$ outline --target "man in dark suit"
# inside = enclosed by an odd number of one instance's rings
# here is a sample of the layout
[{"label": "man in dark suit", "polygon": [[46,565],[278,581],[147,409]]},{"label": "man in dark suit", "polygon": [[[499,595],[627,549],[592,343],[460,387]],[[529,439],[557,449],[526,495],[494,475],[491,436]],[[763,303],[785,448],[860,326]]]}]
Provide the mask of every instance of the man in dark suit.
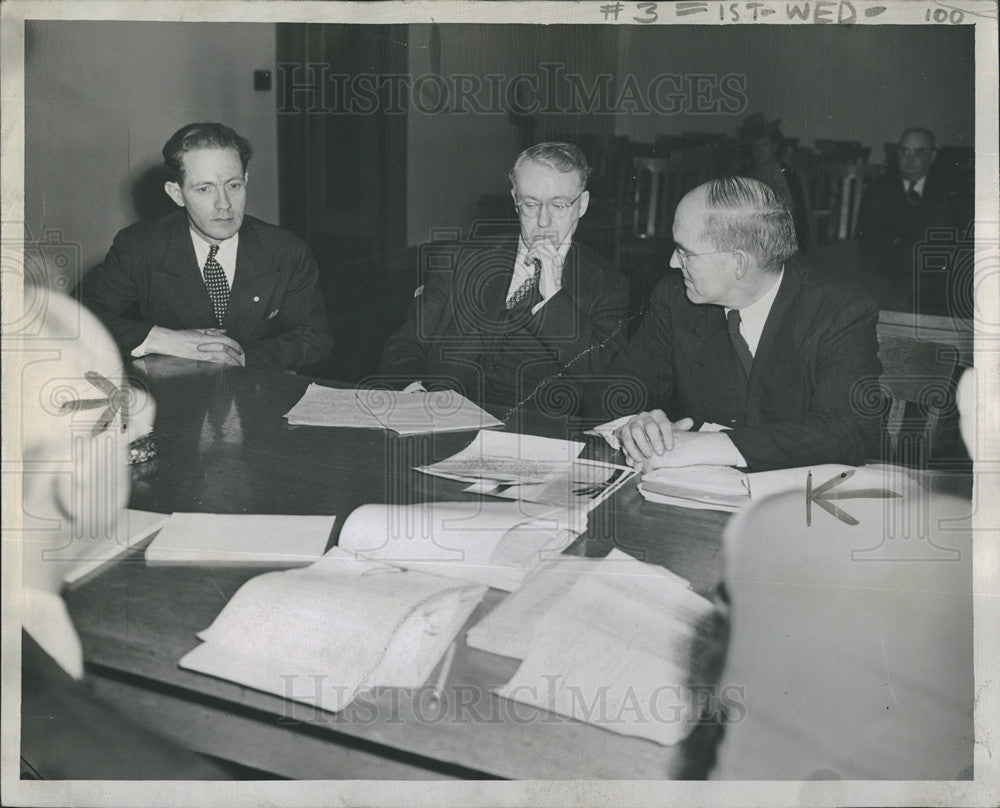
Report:
[{"label": "man in dark suit", "polygon": [[332,344],[317,286],[317,265],[306,244],[289,232],[244,215],[251,145],[233,130],[219,123],[198,123],[180,128],[163,147],[167,194],[181,209],[149,223],[138,223],[118,233],[104,262],[87,275],[81,285],[81,299],[109,329],[125,356],[138,357],[150,354],[165,354],[229,364],[293,370],[326,358]]},{"label": "man in dark suit", "polygon": [[[678,205],[672,230],[676,247],[670,262],[682,275],[666,277],[656,288],[649,311],[617,369],[633,374],[646,387],[647,403],[659,409],[637,415],[615,432],[631,462],[644,468],[706,464],[731,465],[755,471],[820,463],[860,463],[877,452],[879,409],[860,399],[866,381],[881,374],[876,337],[877,310],[872,300],[839,283],[816,276],[795,253],[796,241],[790,211],[767,185],[751,178],[729,177],[708,182],[687,194]],[[726,428],[721,431],[691,431],[705,423]]]},{"label": "man in dark suit", "polygon": [[[228,779],[226,770],[124,714],[95,694],[84,670],[83,649],[60,593],[64,575],[102,550],[104,544],[125,543],[128,535],[123,512],[129,495],[128,443],[153,427],[154,403],[141,389],[127,388],[118,348],[96,318],[66,296],[52,294],[42,308],[36,333],[10,345],[14,357],[24,351],[24,365],[20,370],[23,475],[22,486],[24,530],[18,537],[23,588],[16,597],[21,625],[21,670],[20,751],[22,779]],[[128,398],[127,414],[107,393],[110,384]],[[58,403],[49,393],[58,382]]]},{"label": "man in dark suit", "polygon": [[624,303],[621,286],[610,264],[572,240],[578,222],[590,203],[586,183],[590,169],[580,148],[568,143],[540,143],[520,153],[510,174],[513,198],[519,214],[520,234],[516,241],[480,239],[443,248],[431,263],[445,266],[442,271],[427,266],[403,325],[387,342],[380,362],[379,374],[402,382],[420,380],[430,385],[455,389],[474,400],[511,406],[526,404],[567,412],[578,411],[588,391],[588,380],[599,372],[599,351],[622,340]]},{"label": "man in dark suit", "polygon": [[973,214],[973,191],[971,174],[967,177],[953,166],[940,166],[933,132],[922,128],[910,128],[903,133],[897,146],[897,165],[889,167],[885,174],[872,185],[862,202],[857,234],[862,262],[866,271],[884,279],[892,290],[892,307],[912,307],[920,313],[971,317],[972,281],[972,261],[965,261],[972,249],[961,249],[962,244],[969,244],[973,235],[969,229]]}]

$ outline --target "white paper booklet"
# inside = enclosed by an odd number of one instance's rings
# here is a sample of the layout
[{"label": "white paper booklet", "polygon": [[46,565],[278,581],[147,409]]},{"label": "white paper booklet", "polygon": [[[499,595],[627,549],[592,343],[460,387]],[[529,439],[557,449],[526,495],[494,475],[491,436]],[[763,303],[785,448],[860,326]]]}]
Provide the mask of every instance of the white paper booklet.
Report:
[{"label": "white paper booklet", "polygon": [[179,666],[335,712],[346,707],[360,690],[376,687],[416,688],[423,684],[485,593],[485,587],[357,559],[335,547],[307,568],[262,574],[244,584],[209,627],[197,635],[204,642],[180,660]]},{"label": "white paper booklet", "polygon": [[522,659],[527,656],[530,641],[540,618],[571,589],[575,583],[583,577],[593,575],[656,575],[666,580],[668,584],[691,588],[687,580],[660,566],[643,564],[620,550],[614,548],[605,558],[591,559],[563,555],[541,564],[526,577],[522,585],[516,592],[505,598],[488,614],[467,632],[466,641],[469,646],[500,655]]},{"label": "white paper booklet", "polygon": [[386,429],[402,434],[414,434],[491,428],[504,423],[455,391],[393,391],[377,389],[335,389],[311,383],[303,396],[284,416],[290,425]]},{"label": "white paper booklet", "polygon": [[159,534],[146,549],[145,557],[148,564],[174,564],[269,565],[292,566],[312,563],[323,555],[332,533],[336,516],[265,515],[192,513],[175,513],[169,518]]},{"label": "white paper booklet", "polygon": [[583,575],[535,622],[524,661],[510,682],[498,690],[499,695],[580,720],[622,734],[646,738],[665,745],[676,744],[689,734],[699,719],[699,704],[688,688],[691,659],[699,623],[712,614],[712,604],[680,582],[660,574],[652,565],[609,559],[609,573]]},{"label": "white paper booklet", "polygon": [[567,471],[584,447],[584,443],[521,434],[483,431],[464,449],[446,459],[430,465],[417,467],[417,471],[469,483],[492,483],[541,484]]},{"label": "white paper booklet", "polygon": [[[805,491],[809,486],[828,499],[840,499],[841,495],[856,489],[879,491],[900,494],[907,483],[906,471],[898,467],[883,465],[854,467],[838,464],[823,464],[813,466],[757,472],[748,474],[729,467],[713,466],[697,466],[658,469],[643,476],[638,489],[649,501],[686,507],[735,512],[749,504],[774,494],[797,490]],[[828,489],[820,489],[826,483],[832,483]]]},{"label": "white paper booklet", "polygon": [[432,502],[409,505],[365,505],[355,510],[344,522],[338,544],[340,548],[356,555],[422,571],[478,582],[509,591],[516,589],[530,570],[565,549],[586,527],[586,515],[556,507],[527,503],[467,501],[463,502]]}]

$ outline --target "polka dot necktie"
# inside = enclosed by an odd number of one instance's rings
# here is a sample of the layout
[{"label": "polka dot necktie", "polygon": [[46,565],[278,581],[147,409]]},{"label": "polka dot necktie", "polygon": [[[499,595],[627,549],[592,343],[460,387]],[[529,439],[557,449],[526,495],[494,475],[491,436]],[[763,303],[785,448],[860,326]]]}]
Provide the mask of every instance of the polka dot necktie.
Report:
[{"label": "polka dot necktie", "polygon": [[221,328],[227,308],[230,292],[230,288],[223,270],[215,257],[219,249],[219,245],[210,245],[208,256],[203,270],[204,280],[211,299],[217,323]]}]

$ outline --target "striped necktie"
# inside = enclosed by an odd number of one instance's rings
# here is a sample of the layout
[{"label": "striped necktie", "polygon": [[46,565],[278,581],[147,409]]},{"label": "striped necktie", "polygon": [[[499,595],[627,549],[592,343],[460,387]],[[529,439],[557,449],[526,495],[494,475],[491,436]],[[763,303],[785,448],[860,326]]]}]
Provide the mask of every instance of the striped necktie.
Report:
[{"label": "striped necktie", "polygon": [[230,292],[230,288],[223,269],[215,257],[219,249],[219,245],[210,245],[208,256],[203,271],[204,280],[210,296],[217,323],[221,328],[227,309]]}]

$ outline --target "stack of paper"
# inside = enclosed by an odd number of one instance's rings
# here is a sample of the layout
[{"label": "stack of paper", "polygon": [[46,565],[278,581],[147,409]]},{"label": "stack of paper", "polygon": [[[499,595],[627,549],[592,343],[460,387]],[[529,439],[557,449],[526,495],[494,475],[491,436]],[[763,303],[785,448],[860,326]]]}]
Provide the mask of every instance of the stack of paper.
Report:
[{"label": "stack of paper", "polygon": [[657,502],[695,508],[731,511],[737,510],[750,502],[750,486],[747,474],[729,466],[702,465],[660,469],[644,474],[639,485],[640,492],[647,499]]},{"label": "stack of paper", "polygon": [[[664,569],[615,554],[573,582],[536,620],[527,619],[528,626],[508,625],[509,631],[531,633],[525,650],[522,639],[507,646],[509,650],[524,651],[524,661],[512,679],[497,692],[502,696],[624,734],[642,737],[667,745],[681,741],[701,717],[699,705],[688,687],[691,657],[699,624],[712,613],[712,604]],[[509,608],[505,618],[524,619],[539,603]],[[526,592],[526,600],[538,599],[537,589]],[[495,626],[485,633],[499,633]]]},{"label": "stack of paper", "polygon": [[564,550],[584,530],[579,513],[556,507],[532,504],[468,501],[464,502],[431,502],[412,505],[365,505],[355,510],[344,523],[338,543],[340,548],[359,556],[426,572],[478,582],[509,591],[516,590],[530,570]]},{"label": "stack of paper", "polygon": [[436,476],[468,483],[487,484],[542,484],[569,470],[574,460],[584,448],[584,443],[521,434],[483,431],[468,446],[451,457],[431,465],[416,467],[416,470]]},{"label": "stack of paper", "polygon": [[302,399],[284,416],[291,425],[384,429],[389,429],[400,434],[412,434],[480,429],[503,425],[500,421],[455,391],[423,391],[401,392],[377,389],[347,390],[325,387],[314,383],[309,385]]},{"label": "stack of paper", "polygon": [[486,591],[484,587],[356,559],[335,547],[308,568],[263,574],[245,583],[209,627],[198,634],[203,643],[180,660],[179,666],[335,712],[345,708],[360,690],[376,687],[416,688],[424,683]]},{"label": "stack of paper", "polygon": [[194,513],[175,513],[169,518],[157,537],[146,550],[146,561],[150,564],[212,564],[265,566],[269,565],[286,566],[312,563],[322,556],[328,544],[336,516],[257,515]]}]

